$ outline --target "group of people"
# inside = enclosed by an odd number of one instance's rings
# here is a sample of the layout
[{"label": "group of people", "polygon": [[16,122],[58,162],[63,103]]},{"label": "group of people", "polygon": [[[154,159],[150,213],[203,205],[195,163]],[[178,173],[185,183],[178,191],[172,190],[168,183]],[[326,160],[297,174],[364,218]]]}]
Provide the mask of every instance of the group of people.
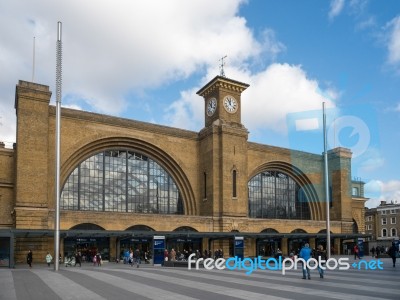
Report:
[{"label": "group of people", "polygon": [[223,253],[222,249],[216,249],[213,254],[211,250],[206,249],[202,252],[198,249],[194,251],[190,248],[189,249],[185,249],[181,252],[180,250],[176,251],[173,247],[169,252],[167,248],[164,251],[164,261],[187,261],[190,255],[194,253],[196,259],[203,258],[215,258],[213,259],[221,258],[223,257]]},{"label": "group of people", "polygon": [[[313,250],[310,248],[308,243],[306,243],[302,248],[299,253],[299,257],[303,259],[306,262],[312,258],[319,259],[317,258],[321,257],[321,260],[325,260],[325,262],[327,258],[327,254],[322,245],[318,245],[317,249]],[[310,281],[311,277],[310,270],[307,265],[302,267],[303,276],[302,279],[307,279],[307,277]],[[318,266],[318,270],[320,277],[320,278],[324,278],[324,270],[319,264]]]},{"label": "group of people", "polygon": [[124,264],[128,264],[131,266],[136,265],[137,267],[138,268],[141,263],[143,257],[145,263],[149,263],[149,259],[147,251],[146,250],[143,254],[138,247],[136,250],[130,249],[131,250],[126,249],[124,253],[124,260],[123,258]]}]

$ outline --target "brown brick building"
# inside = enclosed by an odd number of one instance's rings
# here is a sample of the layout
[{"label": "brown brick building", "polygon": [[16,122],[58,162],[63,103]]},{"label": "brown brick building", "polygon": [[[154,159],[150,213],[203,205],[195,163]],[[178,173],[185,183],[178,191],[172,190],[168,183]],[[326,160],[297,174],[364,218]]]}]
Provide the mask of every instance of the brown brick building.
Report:
[{"label": "brown brick building", "polygon": [[[323,170],[323,156],[294,150],[248,142],[248,129],[241,122],[241,95],[249,85],[225,77],[217,76],[197,92],[204,98],[205,126],[200,132],[196,132],[65,108],[61,111],[61,180],[62,186],[60,222],[62,255],[67,256],[78,250],[89,256],[95,251],[100,251],[106,259],[116,259],[125,248],[136,247],[151,252],[153,236],[163,234],[166,238],[166,247],[181,250],[223,249],[225,255],[233,254],[233,242],[235,235],[244,237],[244,255],[271,255],[280,247],[285,254],[307,240],[313,248],[318,243],[325,243],[326,224]],[[54,249],[53,234],[55,214],[54,186],[55,176],[55,107],[49,104],[51,95],[48,86],[20,81],[16,88],[17,138],[13,149],[0,148],[0,239],[10,242],[10,260],[23,261],[27,250],[32,248],[35,261],[43,261],[46,252]],[[343,148],[336,148],[328,152],[331,199],[330,213],[332,245],[337,253],[342,249],[341,244],[347,239],[355,237],[354,228],[364,229],[363,199],[353,199],[351,189],[351,151]]]}]

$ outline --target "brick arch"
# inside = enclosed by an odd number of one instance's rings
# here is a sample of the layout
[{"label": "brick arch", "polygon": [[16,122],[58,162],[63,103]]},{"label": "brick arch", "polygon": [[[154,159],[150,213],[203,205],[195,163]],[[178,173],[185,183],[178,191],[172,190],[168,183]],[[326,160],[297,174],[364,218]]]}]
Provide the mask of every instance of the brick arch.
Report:
[{"label": "brick arch", "polygon": [[70,230],[106,230],[103,227],[93,223],[80,223],[76,225],[75,225],[70,228]]},{"label": "brick arch", "polygon": [[287,174],[292,177],[293,180],[302,187],[309,200],[309,205],[311,216],[311,220],[322,220],[323,216],[317,193],[315,190],[311,181],[300,169],[288,163],[280,161],[273,161],[261,165],[256,168],[251,172],[249,176],[248,181],[255,176],[260,173],[267,171],[280,171]]},{"label": "brick arch", "polygon": [[172,176],[182,195],[182,199],[184,204],[184,215],[196,215],[197,211],[194,194],[193,190],[187,177],[177,162],[167,153],[161,149],[145,141],[137,139],[124,137],[112,137],[97,140],[84,145],[81,147],[76,149],[73,154],[69,156],[61,166],[60,175],[62,186],[63,186],[71,173],[78,165],[80,163],[90,157],[102,151],[109,150],[127,150],[136,151],[152,159],[158,163]]}]

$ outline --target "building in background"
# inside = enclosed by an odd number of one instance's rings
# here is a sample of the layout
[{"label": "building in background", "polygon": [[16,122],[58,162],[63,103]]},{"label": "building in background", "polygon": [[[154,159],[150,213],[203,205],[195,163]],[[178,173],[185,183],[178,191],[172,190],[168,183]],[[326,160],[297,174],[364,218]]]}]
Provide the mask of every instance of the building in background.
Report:
[{"label": "building in background", "polygon": [[367,209],[365,213],[365,233],[372,236],[368,240],[369,251],[373,248],[376,249],[377,246],[381,247],[386,250],[389,246],[390,247],[393,240],[399,240],[400,224],[400,204],[394,203],[388,203],[385,201],[381,201],[381,204],[375,208]]},{"label": "building in background", "polygon": [[[292,251],[296,252],[307,241],[312,247],[326,243],[326,200],[324,194],[324,162],[323,155],[249,142],[247,129],[241,120],[241,95],[250,85],[218,75],[198,91],[199,101],[204,101],[204,128],[197,132],[77,110],[61,108],[61,180],[62,184],[60,224],[61,234],[60,253],[64,258],[80,250],[86,260],[99,251],[104,259],[115,260],[127,249],[135,247],[151,254],[155,234],[165,236],[166,247],[183,253],[187,251],[222,250],[224,256],[238,254],[237,239],[245,256],[274,255],[279,247],[285,255]],[[2,249],[3,265],[24,261],[27,250],[32,249],[35,261],[42,261],[46,253],[54,248],[53,236],[55,213],[54,187],[55,169],[55,106],[49,105],[51,94],[48,86],[20,80],[16,88],[15,105],[17,120],[17,137],[13,149],[0,147],[0,234]],[[364,196],[352,194],[356,187],[351,179],[351,152],[344,148],[335,148],[328,152],[329,168],[331,244],[335,254],[343,252],[344,245],[364,235]]]}]

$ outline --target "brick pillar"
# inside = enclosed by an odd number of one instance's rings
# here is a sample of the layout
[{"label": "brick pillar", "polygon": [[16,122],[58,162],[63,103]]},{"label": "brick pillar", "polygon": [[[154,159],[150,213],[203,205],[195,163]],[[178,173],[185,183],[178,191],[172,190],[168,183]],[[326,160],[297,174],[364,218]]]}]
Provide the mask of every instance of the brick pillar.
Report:
[{"label": "brick pillar", "polygon": [[335,238],[334,241],[333,245],[334,249],[334,255],[340,255],[344,253],[341,253],[341,242],[340,238]]},{"label": "brick pillar", "polygon": [[288,246],[288,239],[286,238],[282,238],[281,243],[281,250],[283,254],[284,255],[288,255],[289,251]]},{"label": "brick pillar", "polygon": [[309,245],[311,249],[316,249],[316,239],[314,238],[309,238]]},{"label": "brick pillar", "polygon": [[109,244],[110,242],[109,249],[109,253],[110,259],[109,257],[110,262],[114,262],[119,255],[119,242],[117,246],[117,238],[115,237],[110,237]]}]

